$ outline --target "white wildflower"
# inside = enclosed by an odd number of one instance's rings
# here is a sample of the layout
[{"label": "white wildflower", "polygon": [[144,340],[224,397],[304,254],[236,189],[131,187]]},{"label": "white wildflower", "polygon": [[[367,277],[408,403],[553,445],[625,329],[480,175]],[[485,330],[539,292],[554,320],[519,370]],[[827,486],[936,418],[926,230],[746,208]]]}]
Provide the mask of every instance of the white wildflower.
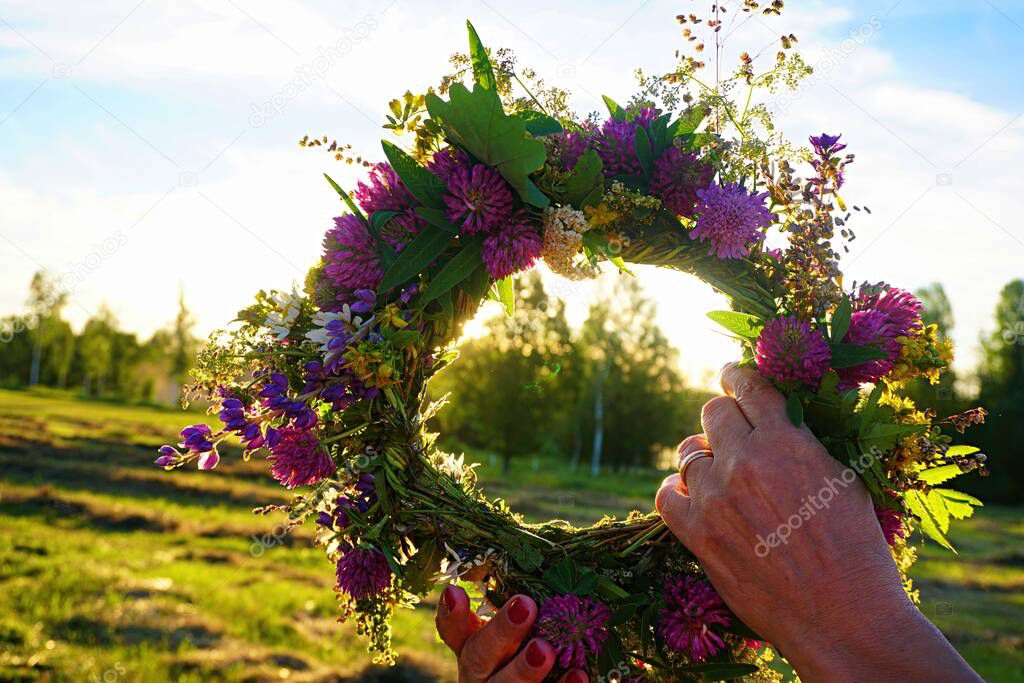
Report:
[{"label": "white wildflower", "polygon": [[301,311],[302,299],[294,289],[292,292],[274,292],[271,298],[275,305],[274,309],[267,314],[264,323],[271,331],[278,341],[284,341],[288,336],[294,323]]}]

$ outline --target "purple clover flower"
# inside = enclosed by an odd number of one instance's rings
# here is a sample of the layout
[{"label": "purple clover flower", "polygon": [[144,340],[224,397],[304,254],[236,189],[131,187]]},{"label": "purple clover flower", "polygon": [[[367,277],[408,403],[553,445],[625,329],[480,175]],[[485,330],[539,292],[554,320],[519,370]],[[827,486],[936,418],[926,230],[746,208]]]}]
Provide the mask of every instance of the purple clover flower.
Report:
[{"label": "purple clover flower", "polygon": [[537,230],[530,225],[520,220],[515,220],[503,226],[497,233],[489,235],[483,242],[482,257],[489,275],[494,279],[500,279],[531,267],[540,255],[543,247],[543,241]]},{"label": "purple clover flower", "polygon": [[459,170],[470,167],[472,163],[468,155],[463,151],[456,147],[449,146],[434,153],[431,159],[426,165],[427,169],[436,176],[443,182],[447,184],[453,175]]},{"label": "purple clover flower", "polygon": [[678,216],[692,217],[698,199],[698,190],[706,188],[711,181],[714,173],[712,167],[702,162],[693,154],[684,152],[674,146],[666,149],[654,164],[650,185],[650,192],[661,200],[664,206]]},{"label": "purple clover flower", "polygon": [[291,427],[285,427],[278,431],[280,436],[267,459],[272,463],[272,474],[275,480],[290,489],[299,486],[312,485],[335,474],[335,464],[316,436],[308,430]]},{"label": "purple clover flower", "polygon": [[767,321],[758,338],[755,351],[755,357],[758,370],[763,376],[773,379],[783,385],[803,385],[816,390],[824,374],[828,370],[831,357],[830,346],[821,331],[812,327],[808,321],[792,316],[784,316]]},{"label": "purple clover flower", "polygon": [[711,630],[712,626],[728,626],[732,623],[729,613],[720,597],[711,585],[706,581],[694,576],[683,576],[675,578],[666,578],[664,586],[665,607],[660,611],[659,634],[670,648],[685,653],[696,662],[701,662],[720,651],[724,646],[724,640],[720,635]]},{"label": "purple clover flower", "polygon": [[327,279],[334,287],[346,289],[375,288],[380,282],[383,272],[378,256],[376,242],[364,223],[359,217],[349,214],[335,218],[335,227],[327,232],[324,239],[324,273]]},{"label": "purple clover flower", "polygon": [[453,172],[447,183],[448,191],[443,198],[447,208],[446,214],[449,220],[458,225],[465,234],[473,234],[491,232],[506,222],[512,213],[513,199],[511,190],[499,172],[482,164],[477,164],[470,168],[460,168]]},{"label": "purple clover flower", "polygon": [[611,617],[611,610],[602,603],[588,597],[581,598],[573,593],[549,598],[540,607],[535,626],[536,634],[545,639],[555,650],[559,665],[564,668],[584,668],[588,657],[599,654],[608,635],[607,624]]}]

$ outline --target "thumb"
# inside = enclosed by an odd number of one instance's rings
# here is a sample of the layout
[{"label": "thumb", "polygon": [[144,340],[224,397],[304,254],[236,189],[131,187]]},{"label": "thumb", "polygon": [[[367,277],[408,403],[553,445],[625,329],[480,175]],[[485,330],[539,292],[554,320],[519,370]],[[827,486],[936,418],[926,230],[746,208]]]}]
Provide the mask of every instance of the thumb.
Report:
[{"label": "thumb", "polygon": [[691,511],[692,499],[683,492],[681,479],[679,474],[673,474],[664,480],[656,496],[656,508],[667,526],[679,540],[689,547],[688,539],[691,535]]}]

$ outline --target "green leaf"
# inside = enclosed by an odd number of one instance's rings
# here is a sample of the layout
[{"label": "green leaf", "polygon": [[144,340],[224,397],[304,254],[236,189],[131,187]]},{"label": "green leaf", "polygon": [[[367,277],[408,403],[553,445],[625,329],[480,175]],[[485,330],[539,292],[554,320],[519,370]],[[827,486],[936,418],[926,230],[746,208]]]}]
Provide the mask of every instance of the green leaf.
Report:
[{"label": "green leaf", "polygon": [[939,484],[958,476],[963,473],[959,466],[955,464],[948,464],[923,470],[918,473],[918,479],[932,485]]},{"label": "green leaf", "polygon": [[443,209],[436,208],[418,207],[414,211],[430,224],[454,235],[459,233],[459,228],[448,219]]},{"label": "green leaf", "polygon": [[671,143],[668,134],[668,125],[671,115],[666,114],[656,118],[649,126],[649,131],[653,155],[654,158],[659,158],[664,151]]},{"label": "green leaf", "polygon": [[468,32],[469,44],[469,53],[475,80],[477,84],[496,93],[497,82],[487,53],[472,23],[467,20],[466,24]]},{"label": "green leaf", "polygon": [[903,495],[908,508],[920,521],[920,528],[923,533],[934,540],[942,546],[954,552],[957,552],[950,543],[941,529],[938,522],[929,505],[928,499],[922,492],[915,490],[907,490]]},{"label": "green leaf", "polygon": [[428,226],[415,237],[412,242],[405,247],[385,273],[378,291],[385,292],[396,286],[401,285],[418,275],[438,257],[445,249],[452,239],[452,235],[434,226]]},{"label": "green leaf", "polygon": [[900,438],[925,430],[925,425],[908,425],[889,423],[874,423],[868,427],[864,435],[859,437],[859,442],[863,451],[870,451],[872,447],[884,452],[892,449]]},{"label": "green leaf", "polygon": [[560,133],[562,132],[563,128],[560,122],[554,118],[546,114],[530,110],[523,110],[513,115],[513,117],[521,119],[525,124],[526,130],[532,135],[536,137]]},{"label": "green leaf", "polygon": [[472,273],[467,282],[464,289],[476,301],[484,297],[490,285],[490,277],[485,266],[481,263],[476,270]]},{"label": "green leaf", "polygon": [[706,316],[729,331],[739,336],[750,339],[755,339],[759,336],[764,324],[761,319],[750,314],[732,311],[711,311]]},{"label": "green leaf", "polygon": [[508,276],[495,282],[495,286],[498,299],[504,308],[505,312],[508,317],[514,316],[515,310],[515,296],[512,277]]},{"label": "green leaf", "polygon": [[498,98],[488,89],[476,84],[472,91],[461,84],[453,84],[449,91],[449,101],[444,100],[432,93],[426,95],[426,105],[431,118],[440,125],[450,139],[485,164],[497,169],[516,190],[524,202],[543,209],[550,201],[529,178],[530,174],[542,168],[546,158],[545,143],[530,136],[522,119],[506,115]]},{"label": "green leaf", "polygon": [[388,339],[392,346],[399,348],[403,348],[411,344],[418,342],[420,338],[420,333],[416,330],[404,329],[393,333]]},{"label": "green leaf", "polygon": [[610,116],[616,121],[625,121],[626,117],[626,111],[618,104],[608,96],[601,96],[608,109]]},{"label": "green leaf", "polygon": [[792,393],[787,397],[786,404],[786,412],[791,422],[794,426],[799,427],[803,424],[804,418],[804,407],[800,397],[797,393]]},{"label": "green leaf", "polygon": [[396,216],[401,215],[401,212],[395,211],[377,211],[370,215],[368,226],[371,233],[379,240],[386,224]]},{"label": "green leaf", "polygon": [[508,551],[517,565],[523,570],[531,573],[540,567],[543,563],[544,557],[542,553],[528,541],[523,538],[521,534],[508,533],[502,536],[503,541],[503,545]]},{"label": "green leaf", "polygon": [[340,196],[347,206],[352,214],[358,217],[366,224],[367,220],[365,216],[359,208],[351,198],[349,194],[344,191],[330,176],[325,173],[323,174],[329,183]]},{"label": "green leaf", "polygon": [[684,111],[674,123],[669,126],[669,132],[672,138],[678,137],[691,134],[698,128],[705,118],[707,111],[696,107],[691,107]]},{"label": "green leaf", "polygon": [[394,144],[386,140],[381,142],[384,153],[396,173],[413,196],[419,203],[427,207],[443,208],[444,183],[436,176],[428,170],[419,165],[414,159]]},{"label": "green leaf", "polygon": [[[867,433],[869,428],[873,425],[879,401],[884,387],[880,384],[876,384],[860,412],[859,437],[864,437]],[[850,396],[854,395],[852,391]]]},{"label": "green leaf", "polygon": [[581,155],[566,182],[563,202],[571,205],[579,209],[599,203],[604,193],[604,186],[603,163],[595,150],[589,149]]},{"label": "green leaf", "polygon": [[976,498],[967,494],[954,490],[942,488],[934,488],[929,494],[936,494],[942,497],[944,501],[950,516],[959,520],[966,519],[972,516],[976,506],[983,506],[982,502]]},{"label": "green leaf", "polygon": [[481,252],[483,237],[478,236],[469,242],[454,256],[443,267],[433,278],[420,297],[420,304],[424,305],[444,294],[462,282],[474,272],[481,263]]},{"label": "green leaf", "polygon": [[929,508],[933,514],[937,525],[943,533],[947,533],[949,528],[949,521],[950,517],[945,500],[940,493],[933,490],[928,492],[926,497]]},{"label": "green leaf", "polygon": [[421,595],[429,591],[433,585],[431,579],[438,571],[444,555],[444,549],[436,541],[430,540],[420,547],[417,551],[409,560],[405,567],[404,576],[406,587],[410,592]]},{"label": "green leaf", "polygon": [[830,326],[831,338],[832,342],[836,344],[841,343],[848,331],[851,322],[852,312],[852,304],[849,298],[844,296],[838,305],[832,316]]},{"label": "green leaf", "polygon": [[651,142],[647,131],[642,127],[638,126],[635,133],[634,144],[635,150],[645,176],[650,176],[653,166],[653,162],[651,148]]},{"label": "green leaf", "polygon": [[545,571],[543,575],[544,582],[556,592],[565,594],[570,593],[583,596],[592,594],[598,587],[598,576],[593,570],[579,567],[572,558],[567,557]]},{"label": "green leaf", "polygon": [[880,360],[888,357],[889,353],[875,347],[841,343],[832,343],[830,346],[832,355],[831,368],[838,369],[853,367],[876,360]]},{"label": "green leaf", "polygon": [[976,453],[981,449],[974,446],[966,445],[953,445],[948,448],[946,452],[946,456],[961,456]]}]

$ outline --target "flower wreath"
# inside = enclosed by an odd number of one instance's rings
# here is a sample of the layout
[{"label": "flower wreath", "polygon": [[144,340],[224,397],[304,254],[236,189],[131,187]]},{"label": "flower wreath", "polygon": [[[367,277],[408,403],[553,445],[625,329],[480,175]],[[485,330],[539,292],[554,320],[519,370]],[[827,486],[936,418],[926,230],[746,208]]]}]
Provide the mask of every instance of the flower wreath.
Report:
[{"label": "flower wreath", "polygon": [[[951,346],[921,319],[921,302],[905,291],[878,284],[843,290],[833,239],[850,236],[840,191],[851,157],[837,136],[815,136],[803,157],[814,171],[806,181],[749,131],[748,111],[712,90],[674,117],[642,98],[625,108],[606,98],[611,116],[602,123],[546,114],[534,96],[506,110],[501,93],[508,72],[496,68],[469,24],[470,87],[451,81],[441,92],[393,102],[387,128],[416,133],[412,153],[384,141],[387,163],[376,164],[351,197],[328,177],[348,210],[325,235],[323,258],[307,278],[303,292],[261,292],[230,332],[217,332],[197,363],[195,388],[205,391],[224,425],[216,432],[203,423],[183,429],[179,449],[165,445],[156,463],[169,469],[195,461],[201,470],[216,467],[220,440],[239,439],[246,455],[264,449],[274,478],[288,488],[309,487],[287,507],[294,525],[315,516],[319,542],[335,565],[342,617],[354,616],[377,661],[393,661],[389,621],[395,606],[411,606],[441,583],[474,581],[491,609],[519,592],[533,596],[541,606],[535,629],[556,647],[559,669],[583,667],[594,673],[629,670],[634,679],[772,677],[769,649],[729,611],[704,577],[700,565],[654,513],[635,513],[580,529],[558,520],[528,525],[501,501],[488,500],[477,487],[473,466],[440,450],[425,423],[441,406],[426,399],[427,380],[456,359],[455,340],[486,298],[514,312],[512,276],[542,259],[555,272],[570,278],[590,277],[603,260],[625,271],[628,263],[657,265],[696,275],[730,299],[732,310],[708,314],[742,342],[745,360],[787,395],[787,411],[794,424],[807,423],[831,454],[858,474],[875,500],[878,519],[901,570],[914,560],[906,539],[912,525],[947,548],[948,519],[968,517],[979,500],[937,485],[983,462],[976,448],[952,445],[942,426],[962,430],[985,417],[981,409],[939,421],[900,394],[903,383],[922,376],[934,383],[951,359]],[[745,55],[737,76],[752,88],[762,82]],[[788,237],[785,250],[766,249],[765,238],[771,227]],[[722,133],[727,118],[742,134],[728,141]],[[777,64],[796,63],[782,50]]]}]

